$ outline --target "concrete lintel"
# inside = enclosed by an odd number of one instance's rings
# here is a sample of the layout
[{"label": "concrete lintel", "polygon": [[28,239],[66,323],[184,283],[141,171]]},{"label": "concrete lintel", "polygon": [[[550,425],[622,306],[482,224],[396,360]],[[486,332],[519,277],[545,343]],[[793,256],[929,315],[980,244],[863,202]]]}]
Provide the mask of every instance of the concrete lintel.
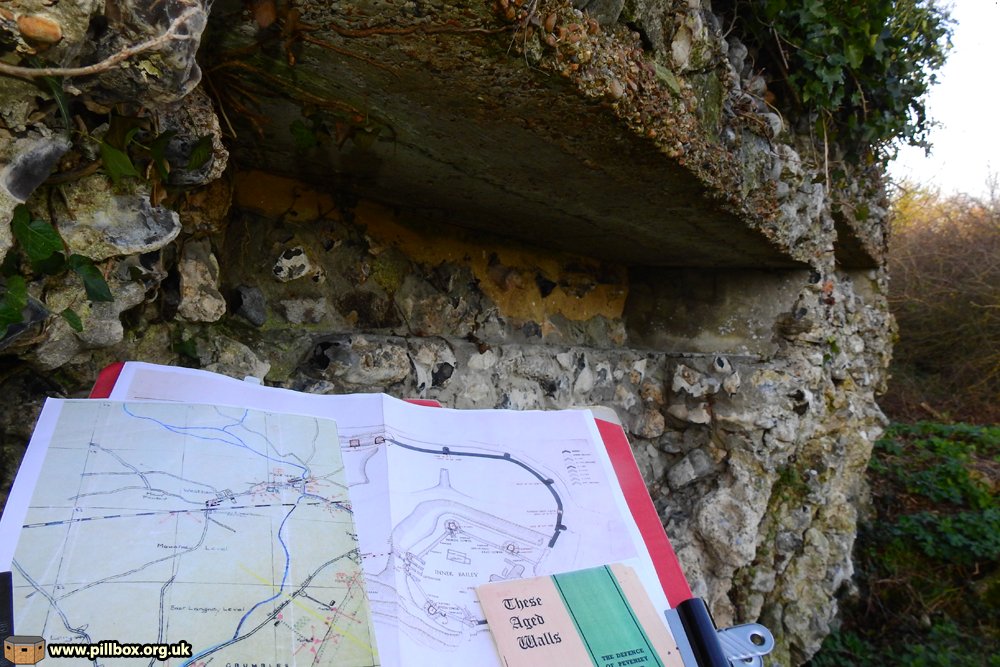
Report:
[{"label": "concrete lintel", "polygon": [[[761,225],[725,203],[734,194],[709,187],[683,159],[666,154],[660,144],[622,121],[610,96],[587,97],[568,79],[532,66],[512,48],[512,41],[523,38],[519,28],[495,17],[489,3],[429,3],[418,16],[411,3],[362,1],[351,3],[311,3],[295,18],[301,31],[281,42],[246,21],[234,24],[223,3],[212,13],[222,46],[205,70],[227,116],[240,133],[235,159],[246,167],[266,166],[324,187],[423,212],[427,216],[604,259],[650,266],[773,268],[803,266],[793,252],[768,238]],[[620,92],[622,96],[634,95],[627,82]],[[254,91],[252,103],[241,91]],[[667,85],[656,94],[672,95]],[[597,24],[583,22],[592,33]]]}]

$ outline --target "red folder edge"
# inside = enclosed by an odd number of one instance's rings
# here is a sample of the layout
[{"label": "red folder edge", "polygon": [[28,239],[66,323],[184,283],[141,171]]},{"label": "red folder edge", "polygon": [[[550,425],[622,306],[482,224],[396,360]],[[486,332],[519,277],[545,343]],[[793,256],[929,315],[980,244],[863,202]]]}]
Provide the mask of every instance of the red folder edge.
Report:
[{"label": "red folder edge", "polygon": [[[663,527],[658,512],[653,504],[622,426],[596,417],[595,422],[602,438],[627,503],[653,561],[659,580],[671,607],[676,608],[681,602],[694,597]],[[124,362],[115,362],[101,370],[90,394],[90,398],[108,398],[124,366]],[[427,399],[404,399],[411,403],[428,407],[442,407],[438,401]]]},{"label": "red folder edge", "polygon": [[124,362],[115,362],[105,367],[100,371],[88,398],[106,398],[110,397],[111,392],[117,381],[124,366]]},{"label": "red folder edge", "polygon": [[420,406],[427,407],[434,407],[439,408],[443,407],[440,402],[430,399],[403,399],[405,402]]},{"label": "red folder edge", "polygon": [[676,608],[681,602],[694,597],[667,536],[634,457],[631,447],[621,426],[595,417],[596,425],[603,440],[628,506],[652,559],[662,587],[672,608]]}]

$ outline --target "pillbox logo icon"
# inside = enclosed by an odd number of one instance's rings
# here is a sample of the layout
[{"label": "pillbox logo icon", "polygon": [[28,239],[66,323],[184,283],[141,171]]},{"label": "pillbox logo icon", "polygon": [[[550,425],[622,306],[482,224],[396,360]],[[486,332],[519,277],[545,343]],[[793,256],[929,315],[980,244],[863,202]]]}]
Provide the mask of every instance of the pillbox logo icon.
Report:
[{"label": "pillbox logo icon", "polygon": [[4,658],[15,665],[33,665],[45,658],[45,641],[41,636],[19,635],[12,635],[4,638]]}]

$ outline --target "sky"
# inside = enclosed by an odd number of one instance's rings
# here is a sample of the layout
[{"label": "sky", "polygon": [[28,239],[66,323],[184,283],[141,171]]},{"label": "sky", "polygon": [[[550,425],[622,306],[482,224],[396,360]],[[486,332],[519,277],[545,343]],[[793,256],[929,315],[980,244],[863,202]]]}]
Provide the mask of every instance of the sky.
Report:
[{"label": "sky", "polygon": [[933,145],[931,156],[924,156],[924,149],[905,147],[890,168],[890,175],[893,181],[905,180],[937,188],[945,195],[963,193],[981,197],[987,193],[987,180],[990,173],[1000,173],[1000,127],[997,116],[1000,105],[1000,88],[996,73],[999,46],[997,29],[1000,24],[1000,3],[996,0],[951,0],[942,4],[952,7],[952,16],[957,22],[953,37],[954,47],[944,67],[938,72],[938,84],[931,88],[927,105],[931,119],[941,124],[931,131],[930,140]]}]

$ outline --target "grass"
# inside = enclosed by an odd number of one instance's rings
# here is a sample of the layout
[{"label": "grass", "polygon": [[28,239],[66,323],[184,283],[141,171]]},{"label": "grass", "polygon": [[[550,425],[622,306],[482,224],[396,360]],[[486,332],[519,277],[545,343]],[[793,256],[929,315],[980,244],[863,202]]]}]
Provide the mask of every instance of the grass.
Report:
[{"label": "grass", "polygon": [[1000,427],[920,422],[911,424],[894,424],[876,445],[869,468],[872,501],[869,515],[860,528],[855,554],[860,595],[842,606],[840,629],[831,635],[809,665],[815,667],[886,665],[905,667],[1000,667],[1000,433]]}]

